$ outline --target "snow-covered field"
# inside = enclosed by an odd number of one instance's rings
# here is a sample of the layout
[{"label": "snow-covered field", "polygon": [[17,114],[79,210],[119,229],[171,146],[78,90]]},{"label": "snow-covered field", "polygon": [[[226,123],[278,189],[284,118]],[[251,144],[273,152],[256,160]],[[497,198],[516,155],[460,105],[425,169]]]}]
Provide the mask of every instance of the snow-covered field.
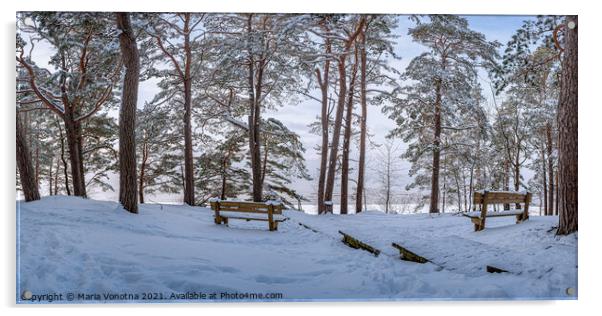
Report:
[{"label": "snow-covered field", "polygon": [[[513,217],[488,219],[486,230],[475,233],[469,219],[449,214],[431,217],[427,214],[391,215],[374,212],[343,216],[334,215],[314,216],[292,211],[284,212],[290,219],[280,224],[277,232],[268,232],[266,222],[231,221],[230,227],[214,224],[211,210],[205,208],[173,205],[141,205],[139,215],[128,214],[115,202],[88,200],[71,197],[47,197],[38,202],[17,202],[18,226],[17,300],[23,303],[22,294],[28,290],[35,300],[61,302],[164,302],[264,300],[381,300],[408,299],[575,299],[577,286],[577,235],[558,237],[549,229],[557,223],[558,218],[532,216],[528,222],[515,226]],[[424,252],[453,251],[456,255],[440,266],[401,261],[391,243],[404,241],[418,245],[422,242],[437,244]],[[338,230],[360,235],[383,252],[378,258],[367,252],[350,248],[341,242]],[[481,263],[496,261],[512,273],[486,273]],[[314,228],[317,232],[300,226],[299,221]],[[466,245],[481,245],[477,252]]]}]

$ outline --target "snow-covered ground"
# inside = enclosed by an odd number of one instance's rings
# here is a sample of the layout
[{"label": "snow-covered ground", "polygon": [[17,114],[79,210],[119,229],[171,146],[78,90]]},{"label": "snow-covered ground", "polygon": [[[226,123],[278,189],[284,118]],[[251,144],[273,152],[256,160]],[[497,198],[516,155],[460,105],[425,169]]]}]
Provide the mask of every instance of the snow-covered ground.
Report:
[{"label": "snow-covered ground", "polygon": [[[104,301],[121,302],[134,300],[148,302],[227,300],[317,300],[463,299],[575,299],[577,286],[577,235],[558,237],[549,229],[557,223],[557,218],[532,216],[528,222],[515,226],[513,217],[488,219],[486,230],[475,233],[470,219],[450,214],[432,217],[427,214],[391,215],[375,212],[343,216],[334,215],[314,216],[292,211],[284,212],[290,219],[280,224],[277,232],[269,232],[265,222],[231,221],[230,226],[214,225],[212,211],[206,208],[172,205],[141,205],[139,215],[128,214],[115,202],[88,200],[72,197],[47,197],[35,202],[18,202],[17,288],[18,302],[27,302],[20,297],[26,292],[37,300],[67,303],[71,292],[75,303]],[[415,246],[425,242],[438,245],[424,250],[434,252],[438,249],[470,254],[453,256],[441,266],[400,261],[390,242],[405,242]],[[378,258],[367,252],[350,248],[342,243],[338,230],[356,234],[383,251]],[[485,273],[482,263],[494,258],[512,273]],[[480,245],[476,253],[466,245]],[[318,232],[302,227],[299,222],[314,228]],[[50,297],[43,294],[63,295]]]}]

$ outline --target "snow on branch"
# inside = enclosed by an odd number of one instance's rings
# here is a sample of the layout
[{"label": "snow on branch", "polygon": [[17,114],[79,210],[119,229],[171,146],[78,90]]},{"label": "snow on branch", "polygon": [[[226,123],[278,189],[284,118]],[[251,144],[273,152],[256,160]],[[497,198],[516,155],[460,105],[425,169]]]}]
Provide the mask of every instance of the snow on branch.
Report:
[{"label": "snow on branch", "polygon": [[[51,99],[42,93],[43,88],[41,89],[38,87],[35,81],[36,76],[34,71],[33,66],[28,63],[23,56],[23,52],[22,50],[20,56],[16,57],[16,61],[20,63],[27,71],[29,75],[29,85],[32,91],[40,101],[50,109],[59,115],[63,117],[65,111],[63,107],[58,105],[49,99]],[[54,95],[51,96],[54,97]]]}]

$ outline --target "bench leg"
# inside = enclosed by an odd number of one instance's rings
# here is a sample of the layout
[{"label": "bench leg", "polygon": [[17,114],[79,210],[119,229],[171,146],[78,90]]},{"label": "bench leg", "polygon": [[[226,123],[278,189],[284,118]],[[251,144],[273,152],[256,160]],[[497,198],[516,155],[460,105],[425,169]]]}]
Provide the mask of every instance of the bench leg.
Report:
[{"label": "bench leg", "polygon": [[277,222],[268,221],[269,227],[269,231],[273,231],[277,230]]},{"label": "bench leg", "polygon": [[221,224],[221,223],[222,220],[220,216],[216,216],[214,219],[215,224],[219,224],[217,225]]},{"label": "bench leg", "polygon": [[516,223],[518,224],[523,222],[527,220],[528,220],[528,216],[527,216],[524,214],[520,214],[516,216],[517,220]]},{"label": "bench leg", "polygon": [[472,223],[473,221],[474,226],[474,230],[475,232],[478,231],[483,230],[485,226],[484,220],[479,218],[471,218]]}]

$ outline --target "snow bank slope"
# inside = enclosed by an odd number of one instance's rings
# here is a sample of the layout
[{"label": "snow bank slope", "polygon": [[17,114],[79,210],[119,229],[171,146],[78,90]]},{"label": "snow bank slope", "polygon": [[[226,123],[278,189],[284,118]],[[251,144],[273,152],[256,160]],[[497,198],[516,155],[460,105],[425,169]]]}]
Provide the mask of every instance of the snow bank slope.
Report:
[{"label": "snow bank slope", "polygon": [[[266,222],[232,221],[230,227],[214,224],[211,211],[204,208],[170,205],[141,205],[139,215],[128,214],[116,202],[105,202],[69,197],[49,197],[36,202],[18,203],[18,295],[28,290],[35,295],[50,293],[98,294],[113,293],[160,293],[164,299],[187,292],[216,293],[219,301],[221,293],[282,293],[283,300],[402,299],[456,299],[478,298],[493,299],[516,298],[568,298],[558,284],[567,282],[566,287],[576,286],[576,268],[574,284],[567,281],[567,276],[553,274],[540,280],[533,280],[520,275],[500,274],[470,275],[439,269],[432,264],[423,265],[400,261],[394,256],[382,255],[377,258],[368,253],[346,247],[333,230],[342,225],[348,229],[376,224],[367,222],[364,217],[371,214],[341,217],[327,216],[323,218],[288,212],[295,218],[280,224],[277,232],[268,232]],[[421,219],[417,217],[380,214],[380,223],[390,222],[384,229],[393,229]],[[467,219],[459,223],[443,219],[438,226],[431,226],[433,232],[444,226],[463,228],[472,226]],[[324,232],[315,233],[297,224],[300,219],[323,224]],[[576,255],[576,237],[557,240],[568,245],[566,256]],[[515,225],[505,230],[528,235]],[[509,240],[514,237],[501,231],[500,238]]]}]

